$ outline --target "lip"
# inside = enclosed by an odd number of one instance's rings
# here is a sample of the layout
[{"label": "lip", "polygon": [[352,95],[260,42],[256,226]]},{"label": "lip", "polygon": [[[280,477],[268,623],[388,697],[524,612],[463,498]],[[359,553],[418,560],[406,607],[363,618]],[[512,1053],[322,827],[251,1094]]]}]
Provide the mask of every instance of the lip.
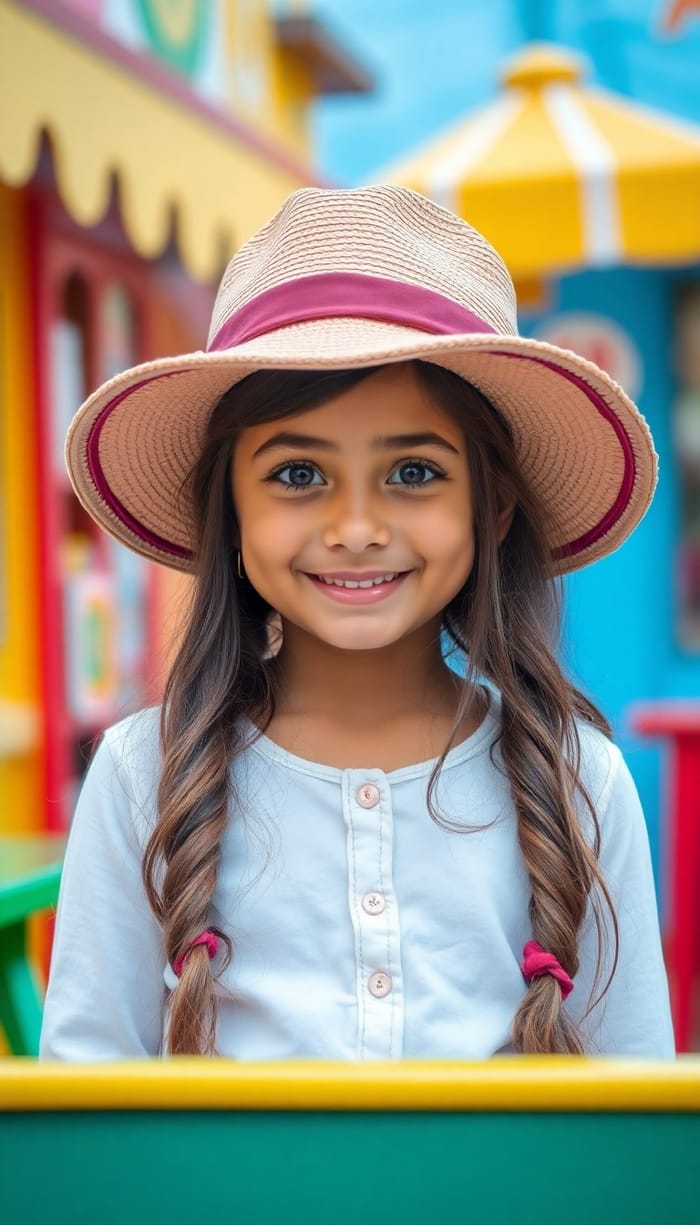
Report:
[{"label": "lip", "polygon": [[[387,583],[378,584],[370,588],[343,588],[330,585],[315,574],[304,572],[305,576],[313,585],[315,589],[321,592],[328,598],[339,603],[352,606],[374,604],[391,596],[402,584],[412,571],[398,572],[396,578]],[[325,578],[334,578],[357,582],[377,578],[392,571],[388,569],[379,571],[365,572],[340,572],[324,575]]]}]

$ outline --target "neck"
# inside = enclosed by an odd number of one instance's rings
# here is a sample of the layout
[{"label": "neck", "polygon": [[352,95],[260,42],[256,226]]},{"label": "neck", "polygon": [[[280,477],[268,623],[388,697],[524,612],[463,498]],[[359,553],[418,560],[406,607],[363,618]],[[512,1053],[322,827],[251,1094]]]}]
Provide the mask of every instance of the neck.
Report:
[{"label": "neck", "polygon": [[428,625],[408,637],[379,650],[359,651],[338,649],[313,637],[294,625],[284,623],[284,644],[276,660],[277,676],[276,714],[325,715],[348,726],[386,725],[386,721],[408,711],[423,710],[430,713],[450,714],[455,710],[460,682],[444,664],[441,653],[439,623]]}]

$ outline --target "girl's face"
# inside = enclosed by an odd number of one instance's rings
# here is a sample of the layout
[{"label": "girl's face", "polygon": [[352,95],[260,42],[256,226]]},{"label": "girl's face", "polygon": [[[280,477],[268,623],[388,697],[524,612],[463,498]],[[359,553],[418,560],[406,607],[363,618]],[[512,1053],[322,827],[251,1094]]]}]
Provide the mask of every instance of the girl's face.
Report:
[{"label": "girl's face", "polygon": [[474,536],[466,442],[462,432],[409,367],[383,367],[352,388],[311,411],[242,430],[233,458],[233,501],[240,528],[243,565],[251,584],[285,620],[335,648],[354,650],[382,649],[434,621],[467,580],[474,560]]}]

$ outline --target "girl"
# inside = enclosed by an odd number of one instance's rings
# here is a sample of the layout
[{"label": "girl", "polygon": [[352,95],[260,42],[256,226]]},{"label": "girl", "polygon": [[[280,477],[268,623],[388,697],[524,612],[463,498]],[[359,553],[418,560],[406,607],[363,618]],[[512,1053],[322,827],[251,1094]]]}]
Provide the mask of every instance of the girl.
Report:
[{"label": "girl", "polygon": [[641,518],[653,494],[656,459],[645,423],[623,392],[600,370],[569,352],[517,335],[513,286],[499,256],[473,228],[428,200],[399,186],[299,191],[239,252],[225,273],[215,305],[207,352],[152,362],[118,376],[88,399],[70,428],[68,466],[81,502],[108,532],[143,555],[196,574],[193,608],[159,708],[130,717],[106,732],[83,784],[67,851],[42,1039],[43,1056],[72,1060],[198,1052],[252,1059],[316,1056],[329,1058],[486,1057],[502,1051],[673,1054],[673,1045],[646,833],[635,788],[602,714],[565,679],[555,656],[559,613],[556,577],[617,549]]}]

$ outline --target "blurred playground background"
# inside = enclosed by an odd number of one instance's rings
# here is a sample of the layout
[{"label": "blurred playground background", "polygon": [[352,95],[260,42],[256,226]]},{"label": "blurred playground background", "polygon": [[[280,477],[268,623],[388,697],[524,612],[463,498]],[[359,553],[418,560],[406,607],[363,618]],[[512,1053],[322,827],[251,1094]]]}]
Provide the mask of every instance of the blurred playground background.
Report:
[{"label": "blurred playground background", "polygon": [[[76,502],[63,467],[63,438],[72,413],[94,386],[135,361],[204,347],[215,286],[229,256],[298,186],[387,180],[404,183],[453,208],[483,231],[502,253],[516,280],[522,330],[589,355],[629,391],[649,421],[662,463],[655,504],[634,537],[609,559],[568,579],[564,650],[571,672],[609,716],[638,785],[648,820],[680,1050],[700,1047],[700,809],[700,3],[696,0],[491,0],[308,0],[23,0],[0,0],[0,999],[9,1014],[10,1049],[33,1049],[33,975],[46,972],[51,923],[33,916],[54,898],[62,842],[93,741],[103,726],[157,698],[188,592],[185,579],[140,560],[102,535]],[[19,958],[26,961],[29,978],[7,976]]]}]

